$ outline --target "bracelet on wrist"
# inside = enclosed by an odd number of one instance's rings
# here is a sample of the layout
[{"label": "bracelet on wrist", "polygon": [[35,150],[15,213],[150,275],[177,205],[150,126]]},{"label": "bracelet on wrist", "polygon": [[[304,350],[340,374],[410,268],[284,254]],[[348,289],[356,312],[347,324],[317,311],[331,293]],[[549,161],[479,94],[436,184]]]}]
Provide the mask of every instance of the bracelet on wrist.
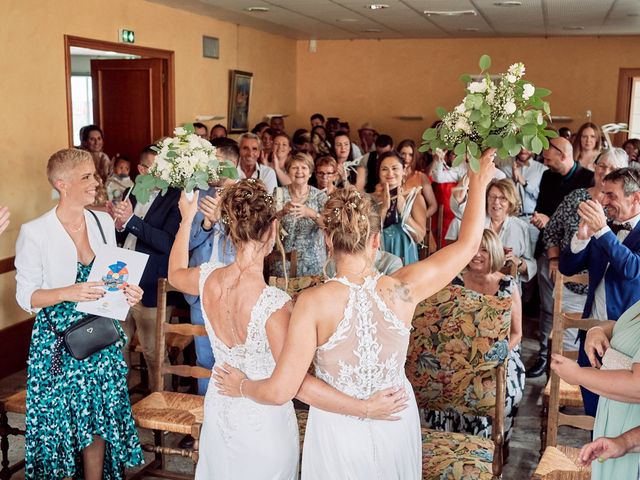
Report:
[{"label": "bracelet on wrist", "polygon": [[243,392],[243,384],[249,379],[245,378],[241,380],[239,387],[240,394],[242,398],[246,398]]}]

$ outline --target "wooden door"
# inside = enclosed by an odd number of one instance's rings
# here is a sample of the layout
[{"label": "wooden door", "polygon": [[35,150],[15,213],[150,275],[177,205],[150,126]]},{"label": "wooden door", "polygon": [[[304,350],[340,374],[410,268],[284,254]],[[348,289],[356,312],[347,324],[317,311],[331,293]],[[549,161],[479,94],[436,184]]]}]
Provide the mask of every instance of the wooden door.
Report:
[{"label": "wooden door", "polygon": [[[631,112],[632,97],[634,80],[640,79],[640,69],[636,68],[621,68],[619,72],[619,79],[616,116],[616,122],[621,123],[631,123],[631,115],[638,112]],[[628,133],[622,132],[613,136],[612,140],[615,146],[621,146],[628,139]]]},{"label": "wooden door", "polygon": [[163,76],[163,59],[146,58],[144,59],[125,59],[91,60],[91,68],[93,95],[94,122],[100,126],[104,133],[104,150],[111,158],[117,154],[126,155],[131,161],[131,177],[137,174],[137,166],[141,150],[161,137],[165,129],[165,97]]}]

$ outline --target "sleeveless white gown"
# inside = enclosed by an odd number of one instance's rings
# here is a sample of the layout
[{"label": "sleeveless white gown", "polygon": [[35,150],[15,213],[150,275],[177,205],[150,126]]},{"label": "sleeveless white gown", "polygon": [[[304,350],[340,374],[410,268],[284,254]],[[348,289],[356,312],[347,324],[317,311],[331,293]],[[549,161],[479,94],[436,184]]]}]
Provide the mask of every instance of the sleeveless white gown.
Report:
[{"label": "sleeveless white gown", "polygon": [[[292,401],[280,406],[262,405],[247,399],[226,397],[219,394],[212,380],[206,394],[204,405],[204,419],[200,440],[200,455],[195,474],[195,480],[297,480],[299,453],[298,427]],[[245,343],[229,349],[216,335],[203,308],[202,313],[217,365],[227,363],[243,371],[250,380],[257,380],[270,377],[275,366],[266,335],[265,326],[267,319],[291,299],[286,293],[274,287],[265,287],[252,310]],[[224,266],[216,261],[200,266],[200,296],[202,300],[204,283],[212,271]]]},{"label": "sleeveless white gown", "polygon": [[394,386],[405,386],[409,400],[408,407],[398,414],[400,421],[365,420],[310,408],[303,449],[302,480],[353,479],[372,480],[418,480],[422,478],[421,436],[419,415],[411,385],[406,377],[404,368],[410,331],[385,304],[376,291],[377,282],[381,274],[375,276],[366,278],[363,285],[355,285],[344,279],[334,279],[349,288],[349,298],[343,316],[334,333],[326,343],[317,348],[314,360],[316,376],[340,391],[355,398],[366,399],[380,390]]}]

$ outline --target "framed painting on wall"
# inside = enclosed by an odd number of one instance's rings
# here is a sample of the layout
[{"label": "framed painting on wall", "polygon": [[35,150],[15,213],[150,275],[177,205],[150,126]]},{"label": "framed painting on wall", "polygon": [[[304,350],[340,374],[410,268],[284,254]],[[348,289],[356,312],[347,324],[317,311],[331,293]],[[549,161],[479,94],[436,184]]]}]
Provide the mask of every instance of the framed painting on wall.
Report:
[{"label": "framed painting on wall", "polygon": [[229,120],[229,133],[242,133],[249,131],[249,106],[252,83],[252,73],[235,70],[231,70],[230,75]]}]

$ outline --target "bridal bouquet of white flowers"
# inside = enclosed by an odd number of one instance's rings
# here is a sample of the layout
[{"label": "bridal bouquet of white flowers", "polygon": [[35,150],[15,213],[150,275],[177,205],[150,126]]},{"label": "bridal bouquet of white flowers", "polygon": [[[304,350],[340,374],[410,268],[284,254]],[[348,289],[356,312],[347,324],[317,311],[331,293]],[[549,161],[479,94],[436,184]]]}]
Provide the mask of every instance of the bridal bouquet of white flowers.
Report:
[{"label": "bridal bouquet of white flowers", "polygon": [[196,135],[192,123],[174,129],[174,137],[165,138],[152,148],[157,152],[155,161],[148,174],[137,176],[133,193],[139,201],[144,202],[148,201],[152,189],[160,189],[164,195],[169,187],[184,189],[190,197],[195,188],[205,190],[209,188],[209,184],[217,182],[222,178],[237,178],[237,169],[232,163],[226,161],[222,162],[217,159],[216,150],[209,141]]},{"label": "bridal bouquet of white flowers", "polygon": [[491,65],[491,58],[484,54],[479,61],[481,72],[480,78],[474,81],[469,75],[463,75],[459,78],[466,84],[466,95],[461,103],[450,112],[442,108],[437,108],[437,114],[443,121],[434,128],[426,129],[420,151],[439,149],[453,150],[456,155],[453,165],[457,166],[467,159],[471,168],[476,172],[479,167],[479,158],[483,150],[490,147],[495,147],[500,158],[517,155],[522,148],[538,153],[544,148],[549,148],[548,139],[557,137],[557,132],[547,129],[546,115],[550,119],[550,106],[542,98],[547,96],[552,92],[543,88],[537,88],[531,83],[524,80],[525,66],[521,63],[516,63],[510,66],[507,72],[492,77],[487,71]]}]

